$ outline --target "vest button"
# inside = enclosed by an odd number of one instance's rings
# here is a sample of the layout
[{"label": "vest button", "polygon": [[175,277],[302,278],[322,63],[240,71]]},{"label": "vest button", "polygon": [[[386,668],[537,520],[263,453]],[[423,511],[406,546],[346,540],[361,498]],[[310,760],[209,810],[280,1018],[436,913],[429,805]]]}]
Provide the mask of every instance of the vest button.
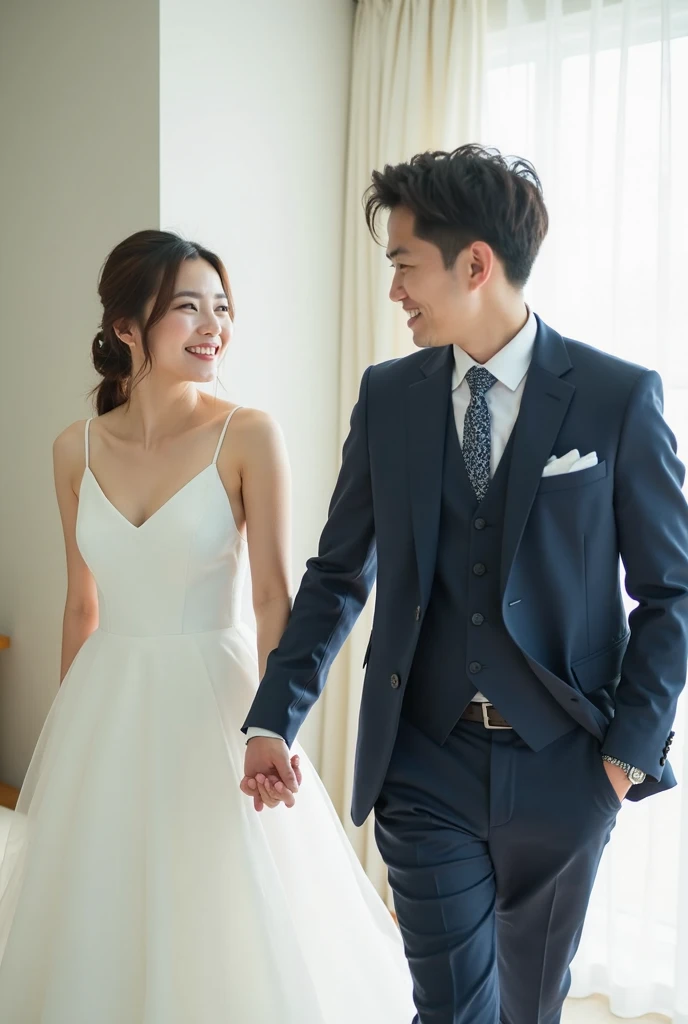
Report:
[{"label": "vest button", "polygon": [[390,683],[392,688],[395,689],[399,688],[400,684],[400,678],[396,673],[391,676]]},{"label": "vest button", "polygon": [[485,519],[481,518],[477,518],[474,522],[475,529],[479,530],[483,530],[486,525]]},{"label": "vest button", "polygon": [[472,674],[477,674],[481,671],[483,666],[478,662],[471,662],[469,665],[469,672]]},{"label": "vest button", "polygon": [[415,610],[415,621],[420,621],[421,615],[421,608],[419,605]]},{"label": "vest button", "polygon": [[485,565],[482,563],[477,563],[473,566],[473,570],[474,575],[478,576],[482,576],[487,572]]},{"label": "vest button", "polygon": [[471,620],[474,626],[481,626],[484,621],[484,616],[479,613],[474,613]]}]

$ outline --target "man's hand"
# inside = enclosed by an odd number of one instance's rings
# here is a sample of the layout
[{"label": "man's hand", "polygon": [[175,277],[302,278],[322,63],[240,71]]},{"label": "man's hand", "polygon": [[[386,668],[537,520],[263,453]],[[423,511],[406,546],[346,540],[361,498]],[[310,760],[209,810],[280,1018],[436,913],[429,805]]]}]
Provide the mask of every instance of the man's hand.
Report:
[{"label": "man's hand", "polygon": [[610,781],[618,797],[620,803],[623,803],[632,785],[623,769],[618,766],[603,760],[603,765]]},{"label": "man's hand", "polygon": [[245,758],[245,775],[239,786],[244,794],[253,798],[255,810],[261,812],[264,806],[274,807],[282,801],[288,807],[294,807],[295,797],[302,780],[298,755],[290,758],[289,749],[283,740],[261,737],[255,737],[248,741]]}]

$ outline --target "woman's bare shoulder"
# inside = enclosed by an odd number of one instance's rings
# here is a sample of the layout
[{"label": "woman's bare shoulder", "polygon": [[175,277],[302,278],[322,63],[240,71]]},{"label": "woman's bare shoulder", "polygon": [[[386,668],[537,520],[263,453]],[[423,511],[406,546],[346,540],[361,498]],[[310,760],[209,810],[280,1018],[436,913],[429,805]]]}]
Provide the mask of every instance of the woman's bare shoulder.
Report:
[{"label": "woman's bare shoulder", "polygon": [[267,445],[283,442],[283,434],[278,422],[268,413],[260,409],[239,406],[231,422],[235,438],[243,444],[251,448],[261,448]]},{"label": "woman's bare shoulder", "polygon": [[232,422],[237,429],[248,435],[255,434],[264,434],[274,431],[281,431],[276,419],[263,410],[255,408],[237,405],[236,408],[236,415],[232,417]]},{"label": "woman's bare shoulder", "polygon": [[53,452],[56,463],[63,464],[72,464],[80,458],[83,462],[85,449],[85,433],[87,420],[80,420],[71,424],[58,435],[53,444]]},{"label": "woman's bare shoulder", "polygon": [[235,408],[236,412],[232,417],[222,455],[228,465],[230,461],[237,460],[246,466],[248,464],[260,463],[267,458],[269,462],[279,453],[284,456],[284,439],[280,426],[274,418],[262,410],[250,407],[232,406],[228,402],[228,412]]}]

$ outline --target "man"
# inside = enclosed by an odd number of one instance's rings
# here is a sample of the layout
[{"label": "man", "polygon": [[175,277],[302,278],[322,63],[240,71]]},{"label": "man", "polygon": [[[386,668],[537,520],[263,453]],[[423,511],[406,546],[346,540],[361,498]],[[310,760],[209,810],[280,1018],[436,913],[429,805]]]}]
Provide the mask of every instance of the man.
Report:
[{"label": "man", "polygon": [[[248,715],[245,793],[291,802],[297,786],[289,767],[289,746],[324,685],[329,667],[365,603],[377,574],[377,597],[361,711],[352,814],[359,825],[374,807],[378,845],[386,862],[413,980],[419,1024],[557,1024],[595,875],[623,798],[639,799],[676,784],[667,760],[677,699],[686,679],[688,611],[688,518],[675,442],[662,416],[662,386],[657,374],[562,337],[526,309],[522,293],[548,225],[539,179],[525,160],[510,165],[497,153],[466,145],[450,153],[426,153],[374,175],[365,210],[372,231],[379,211],[390,210],[388,254],[394,270],[390,298],[404,306],[419,353],[366,370],[319,554],[309,562],[288,627]],[[627,591],[637,604],[628,628],[619,581],[619,557],[625,565]]]}]

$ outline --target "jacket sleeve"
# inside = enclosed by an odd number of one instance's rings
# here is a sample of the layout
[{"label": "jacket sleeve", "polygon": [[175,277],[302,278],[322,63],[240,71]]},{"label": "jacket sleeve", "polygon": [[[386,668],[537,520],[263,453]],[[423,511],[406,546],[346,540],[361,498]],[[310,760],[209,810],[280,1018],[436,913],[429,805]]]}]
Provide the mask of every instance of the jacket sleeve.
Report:
[{"label": "jacket sleeve", "polygon": [[641,769],[659,782],[667,755],[678,698],[685,683],[688,654],[688,510],[682,490],[685,470],[676,453],[676,441],[663,417],[663,393],[660,375],[649,370],[636,381],[626,412],[616,460],[614,499],[620,553],[626,575],[626,591],[638,605],[630,614],[630,638],[616,695],[615,714],[603,745],[603,752]]},{"label": "jacket sleeve", "polygon": [[318,555],[308,561],[288,625],[277,649],[269,655],[265,673],[242,730],[254,727],[278,733],[291,746],[301,725],[324,687],[331,664],[351,631],[370,594],[376,574],[376,553],[367,429],[369,368],[363,376],[358,401],[352,413],[350,431],[343,449],[342,465],[330,505],[328,519],[320,540]]}]

